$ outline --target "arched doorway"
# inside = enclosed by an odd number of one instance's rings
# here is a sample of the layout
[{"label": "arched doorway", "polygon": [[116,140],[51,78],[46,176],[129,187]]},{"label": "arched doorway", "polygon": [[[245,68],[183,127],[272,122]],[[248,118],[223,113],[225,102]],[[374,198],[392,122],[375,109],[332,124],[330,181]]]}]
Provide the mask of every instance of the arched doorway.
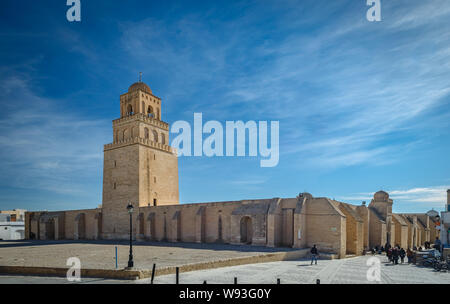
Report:
[{"label": "arched doorway", "polygon": [[145,225],[144,220],[144,215],[145,214],[141,213],[139,215],[139,233],[142,237],[143,236],[145,232],[144,229]]},{"label": "arched doorway", "polygon": [[48,220],[45,224],[45,236],[47,240],[55,240],[55,223],[54,219],[48,219]]},{"label": "arched doorway", "polygon": [[250,244],[252,243],[253,230],[252,227],[252,221],[250,217],[246,216],[242,218],[241,217],[240,225],[240,229],[241,243]]},{"label": "arched doorway", "polygon": [[79,213],[75,218],[75,225],[76,225],[74,233],[74,239],[86,239],[86,227],[85,214],[83,213]]}]

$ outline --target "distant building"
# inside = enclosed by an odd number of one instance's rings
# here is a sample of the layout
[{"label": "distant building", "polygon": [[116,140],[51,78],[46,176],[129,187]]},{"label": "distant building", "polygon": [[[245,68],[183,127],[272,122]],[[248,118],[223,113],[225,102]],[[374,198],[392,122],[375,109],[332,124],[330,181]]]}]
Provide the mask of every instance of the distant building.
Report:
[{"label": "distant building", "polygon": [[0,210],[0,214],[5,214],[10,215],[10,221],[13,222],[19,221],[22,222],[25,220],[25,214],[26,210],[22,209],[14,209],[12,210]]},{"label": "distant building", "polygon": [[25,225],[24,220],[25,210],[14,210],[10,211],[0,211],[0,240],[20,240],[25,238]]},{"label": "distant building", "polygon": [[441,232],[440,237],[441,241],[446,247],[450,246],[450,189],[448,189],[447,192],[447,203],[445,209],[445,211],[441,212],[441,219],[440,217],[441,222],[440,229],[441,227]]}]

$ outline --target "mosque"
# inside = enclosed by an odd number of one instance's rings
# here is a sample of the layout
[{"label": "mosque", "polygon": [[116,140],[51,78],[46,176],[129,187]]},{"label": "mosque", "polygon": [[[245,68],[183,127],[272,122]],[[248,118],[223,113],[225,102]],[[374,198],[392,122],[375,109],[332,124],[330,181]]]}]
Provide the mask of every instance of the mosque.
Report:
[{"label": "mosque", "polygon": [[131,202],[134,206],[132,236],[137,240],[210,243],[245,244],[274,247],[306,248],[316,244],[320,251],[333,253],[341,258],[351,255],[361,255],[364,249],[388,243],[406,248],[423,245],[427,240],[432,242],[439,233],[432,218],[426,214],[392,214],[393,201],[385,191],[376,192],[369,204],[354,205],[324,197],[315,197],[308,193],[301,193],[291,198],[279,198],[186,204],[179,204],[178,171],[177,153],[169,144],[169,125],[162,120],[162,99],[153,94],[149,86],[140,81],[131,85],[126,93],[120,95],[120,118],[113,120],[113,142],[104,146],[103,191],[102,205],[93,209],[49,212],[45,211],[25,212],[25,237],[29,239],[50,240],[71,239],[75,240],[128,239],[130,231],[130,216],[126,206]]}]

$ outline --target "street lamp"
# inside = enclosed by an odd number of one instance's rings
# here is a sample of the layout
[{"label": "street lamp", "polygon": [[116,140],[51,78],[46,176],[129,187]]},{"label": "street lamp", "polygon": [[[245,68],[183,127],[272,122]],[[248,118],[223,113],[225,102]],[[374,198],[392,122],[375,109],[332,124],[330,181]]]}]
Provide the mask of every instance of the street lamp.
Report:
[{"label": "street lamp", "polygon": [[127,210],[130,216],[130,250],[129,255],[128,268],[133,268],[134,264],[133,260],[132,247],[132,220],[133,206],[130,202],[127,207]]}]

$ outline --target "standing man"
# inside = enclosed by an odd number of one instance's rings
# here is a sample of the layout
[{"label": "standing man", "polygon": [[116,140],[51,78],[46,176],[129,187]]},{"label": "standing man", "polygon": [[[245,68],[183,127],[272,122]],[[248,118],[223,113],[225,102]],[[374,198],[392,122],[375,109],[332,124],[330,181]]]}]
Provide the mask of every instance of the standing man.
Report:
[{"label": "standing man", "polygon": [[314,260],[316,265],[317,265],[317,261],[318,251],[315,244],[314,244],[310,252],[311,252],[311,266],[313,263]]},{"label": "standing man", "polygon": [[394,247],[392,250],[392,260],[393,264],[398,264],[399,256],[399,251],[398,247]]},{"label": "standing man", "polygon": [[436,239],[434,243],[434,249],[439,250],[437,251],[441,252],[441,240],[440,242],[439,237],[436,237]]},{"label": "standing man", "polygon": [[404,249],[402,247],[399,252],[402,265],[404,263],[404,259],[406,255],[406,253]]}]

